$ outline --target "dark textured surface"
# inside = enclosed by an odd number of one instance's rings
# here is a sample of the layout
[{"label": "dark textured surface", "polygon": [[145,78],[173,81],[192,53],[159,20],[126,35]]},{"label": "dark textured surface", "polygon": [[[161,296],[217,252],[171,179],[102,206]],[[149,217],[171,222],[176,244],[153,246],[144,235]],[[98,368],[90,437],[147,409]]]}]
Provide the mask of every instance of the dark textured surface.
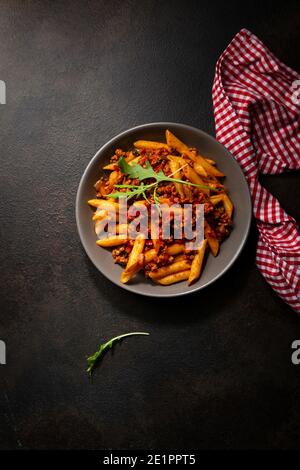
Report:
[{"label": "dark textured surface", "polygon": [[[0,366],[0,448],[291,448],[300,447],[300,367],[291,365],[291,342],[300,336],[300,321],[262,279],[254,264],[256,233],[254,227],[246,248],[237,263],[216,285],[190,298],[162,301],[141,298],[117,288],[97,272],[85,255],[76,232],[74,213],[75,194],[81,174],[94,152],[113,135],[136,124],[160,120],[177,121],[193,125],[214,134],[211,88],[217,57],[240,27],[247,27],[262,38],[282,60],[299,70],[300,16],[299,2],[248,2],[241,12],[238,2],[220,2],[122,1],[70,1],[50,2],[2,0],[0,7],[0,78],[7,83],[7,104],[0,107],[1,139],[1,303],[0,336],[7,344],[7,366]],[[86,355],[94,351],[100,339],[131,330],[147,330],[151,337],[130,339],[118,347],[112,357],[108,354],[90,385],[84,372]],[[299,220],[299,174],[265,178],[265,183],[280,197],[285,208]]]}]

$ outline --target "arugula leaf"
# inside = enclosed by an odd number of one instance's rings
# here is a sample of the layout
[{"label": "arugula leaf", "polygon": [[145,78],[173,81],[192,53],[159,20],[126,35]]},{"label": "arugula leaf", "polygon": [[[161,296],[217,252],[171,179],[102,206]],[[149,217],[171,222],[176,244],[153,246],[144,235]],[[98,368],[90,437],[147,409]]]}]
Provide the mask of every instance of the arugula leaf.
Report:
[{"label": "arugula leaf", "polygon": [[146,162],[146,167],[144,168],[137,163],[130,165],[127,163],[124,157],[121,157],[119,161],[118,160],[118,165],[122,173],[128,176],[133,179],[138,179],[141,181],[145,179],[152,178],[156,179],[156,183],[165,182],[169,181],[170,182],[176,182],[210,190],[212,188],[206,185],[192,183],[188,181],[185,181],[180,179],[169,177],[164,174],[162,170],[156,173],[147,159]]},{"label": "arugula leaf", "polygon": [[118,342],[122,340],[126,337],[137,335],[149,335],[149,333],[145,332],[130,332],[132,333],[128,333],[117,336],[113,338],[105,343],[101,344],[98,350],[93,355],[88,357],[87,359],[88,369],[87,367],[87,371],[91,376],[95,367],[98,362],[109,349],[112,349],[116,342]]},{"label": "arugula leaf", "polygon": [[[128,176],[133,179],[137,179],[141,182],[139,186],[127,184],[115,185],[116,188],[125,188],[130,191],[124,192],[114,192],[107,195],[107,197],[116,198],[125,197],[129,199],[133,197],[143,196],[148,201],[145,191],[149,191],[152,187],[154,190],[153,197],[158,209],[160,205],[156,192],[158,184],[162,182],[168,182],[179,183],[204,189],[211,190],[212,188],[206,185],[198,184],[193,183],[169,176],[165,175],[161,169],[158,173],[156,173],[147,159],[144,167],[136,163],[129,165],[124,157],[121,157],[118,162],[118,166],[123,174]],[[156,181],[153,183],[144,185],[143,180],[152,178]]]},{"label": "arugula leaf", "polygon": [[[148,178],[153,178],[157,179],[159,173],[156,173],[147,159],[146,162],[146,166],[145,168],[140,165],[136,163],[134,163],[131,165],[128,164],[124,157],[121,157],[119,161],[118,160],[118,165],[122,173],[129,176],[130,178],[134,179],[138,179],[141,181]],[[162,175],[164,175],[162,171]]]}]

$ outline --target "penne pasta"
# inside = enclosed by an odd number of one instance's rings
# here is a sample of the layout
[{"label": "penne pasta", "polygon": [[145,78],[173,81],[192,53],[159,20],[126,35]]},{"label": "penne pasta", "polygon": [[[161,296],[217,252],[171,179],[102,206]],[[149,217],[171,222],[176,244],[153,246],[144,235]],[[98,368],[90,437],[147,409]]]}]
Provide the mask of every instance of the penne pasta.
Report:
[{"label": "penne pasta", "polygon": [[[144,248],[145,242],[145,237],[141,234],[139,234],[135,240],[134,243],[133,247],[130,253],[128,261],[124,272],[122,273],[121,278],[121,282],[126,283],[133,277],[133,275],[137,272],[139,264],[139,257],[142,253]],[[137,268],[133,269],[133,267],[134,266]]]},{"label": "penne pasta", "polygon": [[180,260],[180,261],[172,263],[172,264],[162,267],[157,270],[150,273],[149,276],[151,279],[156,280],[167,276],[172,274],[190,269],[190,263],[186,260]]},{"label": "penne pasta", "polygon": [[116,166],[116,165],[115,163],[111,163],[103,167],[104,170],[115,170]]},{"label": "penne pasta", "polygon": [[207,174],[217,177],[223,177],[225,176],[224,173],[223,173],[214,166],[209,163],[206,158],[203,157],[199,155],[197,155],[197,160],[203,167],[206,170]]},{"label": "penne pasta", "polygon": [[183,172],[187,179],[191,182],[195,184],[204,184],[203,180],[201,178],[190,165],[186,165],[183,169]]},{"label": "penne pasta", "polygon": [[199,279],[201,272],[202,266],[207,244],[207,240],[205,239],[204,239],[199,249],[192,262],[191,267],[191,268],[188,280],[188,285],[190,285],[194,282]]},{"label": "penne pasta", "polygon": [[[174,178],[182,179],[181,178],[181,170],[179,170],[180,166],[180,162],[177,160],[175,160],[176,157],[172,159],[170,159],[170,163],[169,163],[173,179]],[[182,184],[180,183],[175,183],[174,182],[177,193],[182,197],[184,197],[184,189]]]},{"label": "penne pasta", "polygon": [[207,173],[203,166],[204,165],[200,165],[202,164],[196,161],[193,166],[194,166],[194,169],[198,175],[202,176],[207,177]]},{"label": "penne pasta", "polygon": [[168,246],[167,250],[166,250],[168,255],[172,255],[173,256],[181,253],[185,251],[185,247],[184,244],[175,243],[172,245]]},{"label": "penne pasta", "polygon": [[170,285],[188,279],[190,274],[190,270],[185,270],[187,271],[184,271],[173,274],[170,275],[160,279],[157,279],[156,282],[161,285]]},{"label": "penne pasta", "polygon": [[117,210],[119,209],[119,205],[118,203],[114,201],[110,201],[103,199],[90,199],[92,200],[88,200],[88,204],[93,207],[98,208],[109,210],[111,209],[113,210]]},{"label": "penne pasta", "polygon": [[[194,184],[205,185],[205,183],[202,179],[189,164],[187,166],[183,168],[183,172],[187,179]],[[201,190],[206,194],[209,194],[209,190],[205,188]]]},{"label": "penne pasta", "polygon": [[197,155],[192,151],[188,149],[181,151],[182,155],[189,157],[194,163],[198,163],[199,164],[203,167],[207,174],[216,177],[221,177],[225,176],[224,173],[223,173],[214,166],[212,164],[211,165],[207,159],[198,154]]},{"label": "penne pasta", "polygon": [[204,235],[207,240],[210,250],[214,257],[217,256],[217,255],[219,251],[219,243],[215,236],[213,235],[212,230],[207,221],[204,221]]},{"label": "penne pasta", "polygon": [[[150,262],[153,261],[157,258],[157,253],[155,249],[147,250],[144,254],[140,254],[136,262],[125,269],[127,269],[127,273],[131,273],[135,274],[136,273],[144,266]],[[124,276],[124,279],[126,279],[130,280]]]},{"label": "penne pasta", "polygon": [[109,182],[110,186],[115,186],[113,185],[117,184],[119,177],[120,173],[119,172],[114,170],[114,171],[111,172],[109,176]]},{"label": "penne pasta", "polygon": [[233,209],[233,205],[232,202],[227,194],[224,193],[223,196],[223,201],[225,210],[227,214],[230,219],[232,218]]},{"label": "penne pasta", "polygon": [[97,240],[96,243],[98,245],[102,247],[114,247],[120,245],[121,245],[127,242],[127,239],[123,237],[125,236],[120,235],[117,235],[106,238]]},{"label": "penne pasta", "polygon": [[173,134],[168,130],[166,130],[166,139],[167,143],[170,148],[174,149],[180,153],[184,152],[184,151],[189,149],[188,147]]},{"label": "penne pasta", "polygon": [[140,254],[136,263],[131,265],[127,270],[127,272],[131,272],[133,271],[135,273],[144,266],[158,258],[157,257],[157,253],[155,249],[151,249],[141,254]]},{"label": "penne pasta", "polygon": [[139,140],[133,143],[136,148],[143,149],[156,149],[165,148],[169,150],[169,146],[167,144],[159,142],[153,141]]}]

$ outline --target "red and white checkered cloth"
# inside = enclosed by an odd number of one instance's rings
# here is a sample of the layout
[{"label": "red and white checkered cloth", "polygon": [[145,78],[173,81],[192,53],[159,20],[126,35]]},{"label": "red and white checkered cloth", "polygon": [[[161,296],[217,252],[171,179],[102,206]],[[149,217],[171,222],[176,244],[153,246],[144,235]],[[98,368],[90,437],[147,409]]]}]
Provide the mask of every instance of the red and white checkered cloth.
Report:
[{"label": "red and white checkered cloth", "polygon": [[213,99],[217,139],[228,148],[240,165],[249,184],[259,236],[256,257],[257,266],[267,281],[282,299],[290,305],[296,312],[300,313],[300,232],[295,220],[284,211],[276,198],[269,193],[258,181],[259,173],[268,174],[275,174],[290,170],[300,169],[300,75],[279,61],[258,38],[244,28],[234,38],[220,57],[217,63],[213,89]]}]

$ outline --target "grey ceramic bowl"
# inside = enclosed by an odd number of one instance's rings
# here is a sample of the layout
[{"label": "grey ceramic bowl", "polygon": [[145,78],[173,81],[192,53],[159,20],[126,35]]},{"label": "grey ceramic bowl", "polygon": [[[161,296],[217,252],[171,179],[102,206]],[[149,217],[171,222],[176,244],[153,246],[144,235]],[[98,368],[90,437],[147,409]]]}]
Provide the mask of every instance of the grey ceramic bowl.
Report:
[{"label": "grey ceramic bowl", "polygon": [[[84,248],[90,259],[102,274],[118,286],[141,295],[157,297],[170,297],[188,294],[202,289],[215,281],[226,272],[238,257],[246,241],[249,231],[251,219],[251,202],[247,183],[241,169],[230,153],[212,137],[200,130],[186,125],[175,123],[162,122],[142,125],[133,128],[119,134],[99,149],[88,165],[80,181],[76,201],[76,218],[79,235]],[[114,264],[110,250],[102,248],[96,245],[96,236],[94,230],[94,224],[91,219],[91,208],[87,205],[87,200],[95,197],[94,184],[100,175],[102,166],[108,162],[116,148],[128,149],[137,139],[165,141],[165,132],[167,128],[191,147],[197,147],[203,155],[216,161],[218,166],[226,175],[225,184],[229,190],[229,194],[234,204],[234,223],[232,232],[229,238],[222,243],[219,255],[215,258],[211,255],[207,257],[204,269],[200,279],[195,284],[188,286],[186,281],[169,286],[160,286],[154,284],[140,273],[129,283],[125,285],[120,282],[121,266]]]}]

